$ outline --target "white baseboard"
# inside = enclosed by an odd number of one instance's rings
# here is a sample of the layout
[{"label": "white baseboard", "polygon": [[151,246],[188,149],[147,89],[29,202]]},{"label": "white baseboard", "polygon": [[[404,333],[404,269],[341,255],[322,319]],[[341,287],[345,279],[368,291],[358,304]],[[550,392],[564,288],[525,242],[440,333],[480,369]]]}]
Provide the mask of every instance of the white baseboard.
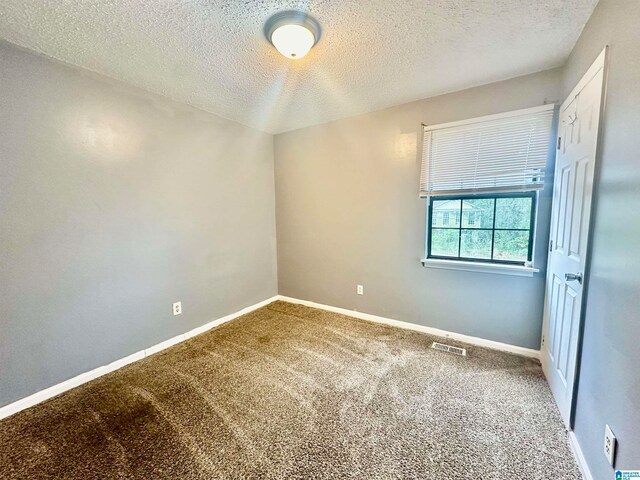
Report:
[{"label": "white baseboard", "polygon": [[196,328],[186,333],[177,336],[113,362],[107,365],[102,366],[40,391],[0,408],[0,419],[8,417],[20,411],[35,405],[66,391],[134,362],[144,358],[213,328],[276,301],[280,296],[275,296],[218,319]]},{"label": "white baseboard", "polygon": [[284,296],[278,295],[221,318],[215,320],[182,334],[108,364],[84,373],[0,408],[0,420],[89,381],[177,344],[213,328],[278,300],[305,305],[361,319],[421,332],[470,344],[517,354],[539,359],[539,351],[447,331],[364,313]]},{"label": "white baseboard", "polygon": [[279,295],[277,299],[288,302],[305,305],[311,307],[342,314],[356,318],[421,332],[436,336],[447,338],[477,346],[512,353],[537,359],[539,360],[540,356],[539,350],[531,349],[466,335],[411,323],[383,317],[371,314],[346,309],[293,298],[285,296]]},{"label": "white baseboard", "polygon": [[569,443],[583,477],[583,480],[593,480],[594,477],[592,475],[589,468],[584,455],[577,440],[577,438],[574,432],[572,431],[568,432]]}]

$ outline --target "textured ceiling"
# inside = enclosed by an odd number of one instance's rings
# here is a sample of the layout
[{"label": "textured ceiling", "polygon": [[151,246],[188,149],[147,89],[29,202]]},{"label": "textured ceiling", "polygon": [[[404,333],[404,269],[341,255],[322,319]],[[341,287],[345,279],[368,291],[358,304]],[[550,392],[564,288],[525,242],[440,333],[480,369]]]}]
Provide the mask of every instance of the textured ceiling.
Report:
[{"label": "textured ceiling", "polygon": [[[1,0],[0,5],[0,36],[13,43],[272,133],[281,132],[562,65],[598,0],[365,0],[257,1],[173,0]],[[324,29],[321,41],[303,60],[291,61],[281,56],[262,36],[263,23],[271,14],[286,9],[303,9],[316,17]]]}]

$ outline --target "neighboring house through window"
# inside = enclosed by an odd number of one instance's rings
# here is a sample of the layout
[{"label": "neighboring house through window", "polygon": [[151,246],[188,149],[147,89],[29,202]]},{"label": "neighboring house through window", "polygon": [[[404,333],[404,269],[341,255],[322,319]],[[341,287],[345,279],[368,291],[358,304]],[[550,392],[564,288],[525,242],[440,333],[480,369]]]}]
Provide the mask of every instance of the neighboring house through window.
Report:
[{"label": "neighboring house through window", "polygon": [[467,217],[467,221],[468,225],[475,225],[475,212],[468,212]]}]

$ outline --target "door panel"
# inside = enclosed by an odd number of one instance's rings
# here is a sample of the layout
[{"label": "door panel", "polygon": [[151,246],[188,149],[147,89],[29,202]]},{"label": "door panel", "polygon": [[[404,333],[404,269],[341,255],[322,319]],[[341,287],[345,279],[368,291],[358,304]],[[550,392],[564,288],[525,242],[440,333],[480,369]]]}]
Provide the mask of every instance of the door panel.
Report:
[{"label": "door panel", "polygon": [[571,331],[574,324],[573,321],[575,317],[576,302],[577,292],[565,283],[564,290],[564,297],[561,321],[561,327],[562,335],[559,343],[560,349],[557,353],[557,371],[564,385],[568,384],[569,354],[571,338]]},{"label": "door panel", "polygon": [[550,326],[549,344],[551,347],[546,352],[548,353],[551,363],[553,363],[556,357],[556,353],[558,350],[558,337],[559,339],[558,329],[560,324],[557,320],[558,310],[558,306],[562,285],[562,281],[556,276],[554,276],[552,281],[550,301],[549,303],[550,307],[550,318],[552,322]]},{"label": "door panel", "polygon": [[585,192],[589,171],[589,166],[590,159],[586,157],[575,162],[575,184],[573,198],[573,211],[571,217],[571,226],[569,254],[573,260],[578,261],[583,257],[585,252],[581,250],[581,244],[584,245],[583,241],[586,237],[586,233],[582,226],[585,220],[584,216],[585,206]]},{"label": "door panel", "polygon": [[[562,219],[566,218],[567,212],[567,206],[569,202],[569,192],[571,176],[571,169],[567,166],[560,170],[560,183],[558,195],[558,211],[555,217],[557,219]],[[559,253],[564,253],[565,247],[565,235],[566,223],[561,221],[562,222],[554,222],[556,235],[555,250]]]}]

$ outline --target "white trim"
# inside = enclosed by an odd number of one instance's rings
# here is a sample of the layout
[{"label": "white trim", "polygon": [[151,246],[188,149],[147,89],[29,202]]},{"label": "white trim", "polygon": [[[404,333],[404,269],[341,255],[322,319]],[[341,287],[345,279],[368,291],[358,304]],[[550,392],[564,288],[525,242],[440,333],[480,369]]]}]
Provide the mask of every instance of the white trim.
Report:
[{"label": "white trim", "polygon": [[374,322],[417,331],[440,337],[448,338],[473,345],[481,347],[493,349],[537,359],[540,359],[540,352],[536,350],[466,335],[411,323],[347,309],[312,302],[279,295],[277,299],[288,302],[303,305]]},{"label": "white trim", "polygon": [[547,111],[555,108],[555,103],[550,103],[544,105],[528,108],[483,116],[440,124],[432,125],[424,125],[424,132],[454,127],[470,124],[512,117]]},{"label": "white trim", "polygon": [[179,343],[185,340],[184,334],[181,334],[172,338],[155,345],[144,350],[145,357],[152,355],[166,349]]},{"label": "white trim", "polygon": [[277,295],[270,298],[213,321],[182,334],[108,364],[84,373],[35,393],[29,396],[0,408],[0,420],[16,413],[99,377],[179,343],[236,318],[267,305],[279,299]]},{"label": "white trim", "polygon": [[421,262],[424,267],[442,269],[468,271],[486,273],[509,275],[518,276],[531,277],[540,270],[536,268],[515,265],[479,262],[473,262],[452,260],[434,259],[422,259]]},{"label": "white trim", "polygon": [[581,449],[576,436],[573,431],[568,431],[568,437],[570,446],[583,477],[583,480],[593,480],[593,477],[588,466],[586,459]]}]

